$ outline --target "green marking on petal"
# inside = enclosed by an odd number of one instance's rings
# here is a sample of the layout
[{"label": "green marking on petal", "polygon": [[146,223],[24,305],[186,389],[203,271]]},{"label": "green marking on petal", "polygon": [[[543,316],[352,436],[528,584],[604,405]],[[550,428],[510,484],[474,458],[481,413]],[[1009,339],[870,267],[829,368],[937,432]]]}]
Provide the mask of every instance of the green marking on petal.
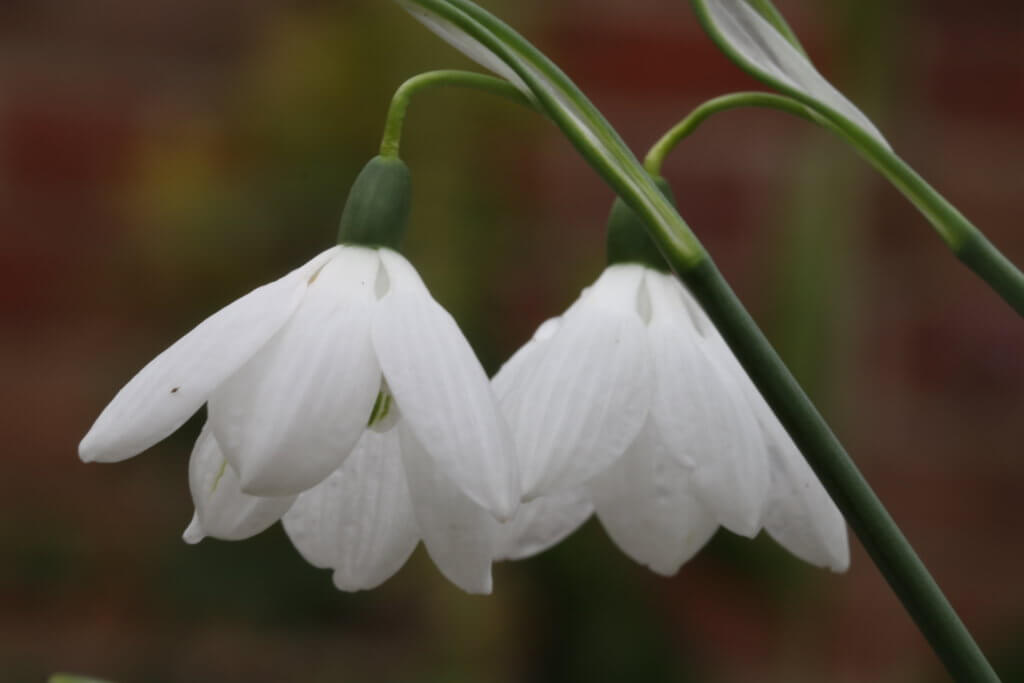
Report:
[{"label": "green marking on petal", "polygon": [[226,471],[228,461],[224,460],[217,474],[210,490],[211,494],[215,492],[218,487],[220,482]]},{"label": "green marking on petal", "polygon": [[392,400],[391,394],[382,389],[378,394],[371,413],[367,426],[371,427],[383,421],[388,415],[390,411]]}]

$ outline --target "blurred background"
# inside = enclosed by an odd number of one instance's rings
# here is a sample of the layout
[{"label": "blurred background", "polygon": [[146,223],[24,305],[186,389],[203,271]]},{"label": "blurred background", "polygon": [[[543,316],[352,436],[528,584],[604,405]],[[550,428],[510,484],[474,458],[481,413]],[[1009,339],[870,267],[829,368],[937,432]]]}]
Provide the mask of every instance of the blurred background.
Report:
[{"label": "blurred background", "polygon": [[[40,681],[53,671],[74,671],[125,682],[286,681],[484,682],[669,681],[942,681],[942,670],[855,538],[851,570],[840,576],[806,566],[764,538],[751,542],[722,533],[674,578],[662,579],[624,558],[594,521],[554,550],[527,561],[496,566],[494,596],[468,597],[443,579],[420,549],[397,576],[372,593],[344,594],[294,553],[279,526],[246,542],[185,545],[179,538],[191,515],[185,469],[198,418],[146,455],[115,466],[82,465],[76,444],[111,397],[142,365],[210,313],[331,245],[349,184],[376,149],[389,96],[404,78],[426,69],[470,65],[393,5],[379,0],[3,0],[0,4],[0,612],[0,681]],[[921,216],[857,157],[825,133],[771,111],[719,115],[679,148],[665,168],[687,218],[883,498],[1006,680],[1024,680],[1024,452],[1024,322],[953,258]],[[450,91],[422,95],[413,105],[402,147],[416,186],[407,251],[433,292],[458,320],[490,373],[545,319],[563,310],[603,266],[603,224],[613,195],[548,122],[484,94]],[[821,71],[877,122],[897,150],[1019,264],[1024,264],[1024,8],[1014,0],[779,1]],[[486,0],[483,4],[516,26],[564,67],[639,153],[704,98],[757,86],[716,51],[683,0]]]}]

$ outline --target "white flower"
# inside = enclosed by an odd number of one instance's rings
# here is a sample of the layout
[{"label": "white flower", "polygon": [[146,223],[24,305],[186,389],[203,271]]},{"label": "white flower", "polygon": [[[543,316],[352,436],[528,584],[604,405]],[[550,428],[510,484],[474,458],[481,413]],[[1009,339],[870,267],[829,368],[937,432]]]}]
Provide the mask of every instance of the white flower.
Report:
[{"label": "white flower", "polygon": [[638,264],[611,265],[561,318],[550,320],[507,362],[492,382],[516,439],[525,500],[585,489],[610,537],[632,558],[667,576],[674,573],[722,526],[744,536],[754,537],[761,528],[801,559],[841,572],[849,563],[845,523],[842,516],[709,319],[682,284],[672,276]]},{"label": "white flower", "polygon": [[[410,263],[392,250],[339,245],[282,278],[257,289],[207,319],[139,372],[104,410],[79,447],[84,461],[116,462],[139,453],[172,433],[206,402],[209,416],[190,461],[190,482],[197,510],[185,538],[194,541],[205,535],[238,540],[262,531],[291,509],[287,527],[300,550],[316,564],[338,565],[338,583],[357,588],[374,586],[400,567],[420,535],[443,572],[468,591],[489,592],[497,522],[515,515],[521,491],[512,437],[500,414],[484,372],[452,318],[434,301]],[[337,539],[347,544],[326,554],[310,546],[308,529],[332,517],[351,525]],[[351,543],[359,557],[341,557]]]}]

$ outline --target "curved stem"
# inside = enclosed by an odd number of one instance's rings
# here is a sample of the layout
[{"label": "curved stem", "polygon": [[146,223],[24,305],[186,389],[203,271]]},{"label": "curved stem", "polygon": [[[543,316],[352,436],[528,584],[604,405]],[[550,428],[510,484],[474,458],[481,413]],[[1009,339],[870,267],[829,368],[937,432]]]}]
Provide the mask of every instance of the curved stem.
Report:
[{"label": "curved stem", "polygon": [[654,144],[645,159],[645,167],[651,175],[659,176],[665,157],[683,140],[714,114],[739,107],[757,107],[777,109],[816,123],[840,136],[895,186],[928,220],[959,260],[979,276],[1020,315],[1024,316],[1024,274],[987,239],[985,235],[894,152],[848,122],[829,117],[788,96],[757,92],[741,92],[718,97],[703,103]]},{"label": "curved stem", "polygon": [[852,144],[858,152],[881,173],[925,216],[959,260],[983,280],[1020,315],[1024,317],[1024,274],[988,240],[986,236],[957,209],[928,183],[900,157],[848,122],[830,121],[830,127]]},{"label": "curved stem", "polygon": [[535,103],[521,91],[506,80],[480,73],[456,70],[437,70],[421,73],[407,80],[395,91],[390,104],[380,147],[380,155],[389,158],[398,158],[403,127],[409,105],[413,96],[425,90],[448,86],[454,86],[478,90],[495,94],[530,108],[536,109]]},{"label": "curved stem", "polygon": [[[742,50],[736,48],[728,37],[722,33],[713,16],[712,5],[725,9],[723,0],[691,0],[699,21],[705,30],[722,51],[744,70],[762,82],[802,103],[821,118],[819,122],[838,133],[892,182],[930,221],[942,238],[961,261],[995,290],[1015,310],[1024,317],[1024,274],[991,244],[981,231],[969,221],[893,152],[878,131],[869,131],[873,126],[862,114],[860,124],[851,119],[851,110],[836,105],[838,100],[846,101],[838,91],[822,94],[799,84],[800,79],[781,78],[773,69],[764,68]],[[747,2],[787,40],[792,32],[769,0],[735,0],[735,4]],[[819,85],[834,91],[823,79]],[[807,60],[806,67],[813,70],[811,63]]]},{"label": "curved stem", "polygon": [[740,92],[717,97],[703,103],[667,132],[652,146],[645,158],[644,165],[647,172],[656,177],[661,175],[661,168],[667,156],[680,142],[691,134],[706,120],[717,113],[731,109],[745,107],[756,107],[776,109],[796,115],[811,121],[820,122],[818,116],[804,105],[791,98],[771,93],[757,92]]},{"label": "curved stem", "polygon": [[622,198],[658,232],[663,249],[671,250],[685,263],[698,263],[706,257],[706,251],[687,224],[660,191],[615,130],[597,109],[564,73],[542,53],[508,26],[469,0],[399,0],[401,4],[415,7],[418,13],[437,22],[433,29],[454,30],[481,47],[512,69],[529,89],[540,105],[582,155]]}]

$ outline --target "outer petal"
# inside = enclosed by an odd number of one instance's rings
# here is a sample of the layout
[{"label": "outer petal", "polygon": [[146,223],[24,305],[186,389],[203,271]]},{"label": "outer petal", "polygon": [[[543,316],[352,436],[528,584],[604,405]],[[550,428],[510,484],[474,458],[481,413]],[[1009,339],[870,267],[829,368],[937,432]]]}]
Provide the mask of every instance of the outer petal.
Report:
[{"label": "outer petal", "polygon": [[752,537],[759,531],[770,479],[766,449],[758,424],[748,406],[739,377],[723,363],[707,335],[718,335],[708,321],[693,320],[687,309],[682,286],[670,276],[651,272],[647,279],[652,305],[652,317],[648,332],[656,370],[656,391],[651,413],[656,427],[669,447],[671,455],[681,464],[692,469],[694,490],[708,508],[715,513],[720,523],[736,533]]},{"label": "outer petal", "polygon": [[762,430],[762,439],[766,445],[770,472],[770,483],[763,520],[765,530],[793,554],[810,563],[837,571],[845,571],[849,564],[849,552],[846,525],[842,515],[744,369],[694,300],[684,288],[683,295],[699,325],[708,331],[706,338],[727,373],[736,379]]},{"label": "outer petal", "polygon": [[586,490],[582,488],[540,497],[521,505],[515,517],[499,527],[496,560],[517,560],[526,558],[544,551],[558,543],[573,532],[593,514],[593,507],[588,498]]},{"label": "outer petal", "polygon": [[547,320],[539,326],[531,339],[521,347],[505,362],[491,381],[493,390],[500,403],[501,398],[515,393],[530,374],[536,362],[534,357],[545,344],[557,331],[561,325],[561,318],[557,317]]},{"label": "outer petal", "polygon": [[845,572],[850,562],[846,525],[843,516],[792,441],[783,431],[769,449],[772,455],[772,485],[766,509],[764,524],[766,531],[785,548],[798,557],[812,564],[839,572]]},{"label": "outer petal", "polygon": [[196,443],[189,462],[189,484],[196,510],[195,517],[183,536],[187,543],[196,543],[206,536],[227,540],[240,540],[256,535],[274,524],[293,504],[295,497],[257,497],[242,493],[237,475],[224,458],[209,426],[205,425]]},{"label": "outer petal", "polygon": [[310,278],[328,261],[337,254],[337,248],[332,248],[280,279],[258,288],[212,315],[149,363],[123,387],[103,411],[80,444],[79,453],[83,461],[115,462],[134,456],[170,435],[201,407],[215,388],[253,356],[291,317],[307,289]]},{"label": "outer petal", "polygon": [[262,495],[294,495],[319,483],[343,462],[364,430],[380,385],[380,372],[370,343],[370,324],[379,260],[372,249],[345,247],[319,273],[299,308],[282,331],[212,395],[209,405],[210,424],[229,462],[239,474],[244,492]]},{"label": "outer petal", "polygon": [[401,568],[418,543],[419,535],[413,512],[400,451],[399,439],[395,429],[382,434],[366,429],[349,458],[339,468],[315,487],[301,494],[283,519],[285,529],[295,546],[306,560],[317,567],[334,569],[334,580],[339,589],[349,591],[371,589],[381,584]]},{"label": "outer petal", "polygon": [[744,0],[699,0],[698,12],[704,11],[710,23],[709,27],[713,37],[731,47],[735,57],[746,64],[746,68],[789,91],[795,91],[809,97],[855,124],[888,149],[888,143],[867,117],[819,74],[811,63],[798,51],[765,19]]},{"label": "outer petal", "polygon": [[510,369],[521,376],[516,382],[496,378],[496,388],[502,391],[498,398],[515,436],[526,499],[575,488],[619,458],[642,427],[651,402],[651,371],[643,322],[637,310],[643,271],[640,266],[614,266],[608,269],[563,317],[558,331]]},{"label": "outer petal", "polygon": [[769,449],[771,472],[771,484],[765,510],[764,529],[778,542],[797,557],[817,566],[843,572],[848,568],[850,560],[846,526],[843,516],[773,412],[750,380],[746,377],[749,400],[763,429]]},{"label": "outer petal", "polygon": [[692,472],[677,463],[670,454],[653,422],[649,420],[626,454],[610,468],[593,479],[589,486],[598,517],[611,538],[629,557],[662,575],[671,576],[709,540],[718,527],[715,515],[699,500],[693,485]]},{"label": "outer petal", "polygon": [[396,253],[382,249],[380,253],[387,277],[387,291],[380,302],[373,323],[373,343],[384,375],[403,417],[438,469],[453,481],[465,494],[500,518],[505,519],[514,514],[520,499],[519,478],[512,436],[500,414],[488,380],[473,351],[450,315],[433,300],[411,265]]},{"label": "outer petal", "polygon": [[489,512],[472,501],[437,467],[404,420],[396,426],[401,440],[401,451],[414,511],[426,550],[444,576],[468,593],[489,594],[492,589],[491,563],[494,556],[499,524]]}]

